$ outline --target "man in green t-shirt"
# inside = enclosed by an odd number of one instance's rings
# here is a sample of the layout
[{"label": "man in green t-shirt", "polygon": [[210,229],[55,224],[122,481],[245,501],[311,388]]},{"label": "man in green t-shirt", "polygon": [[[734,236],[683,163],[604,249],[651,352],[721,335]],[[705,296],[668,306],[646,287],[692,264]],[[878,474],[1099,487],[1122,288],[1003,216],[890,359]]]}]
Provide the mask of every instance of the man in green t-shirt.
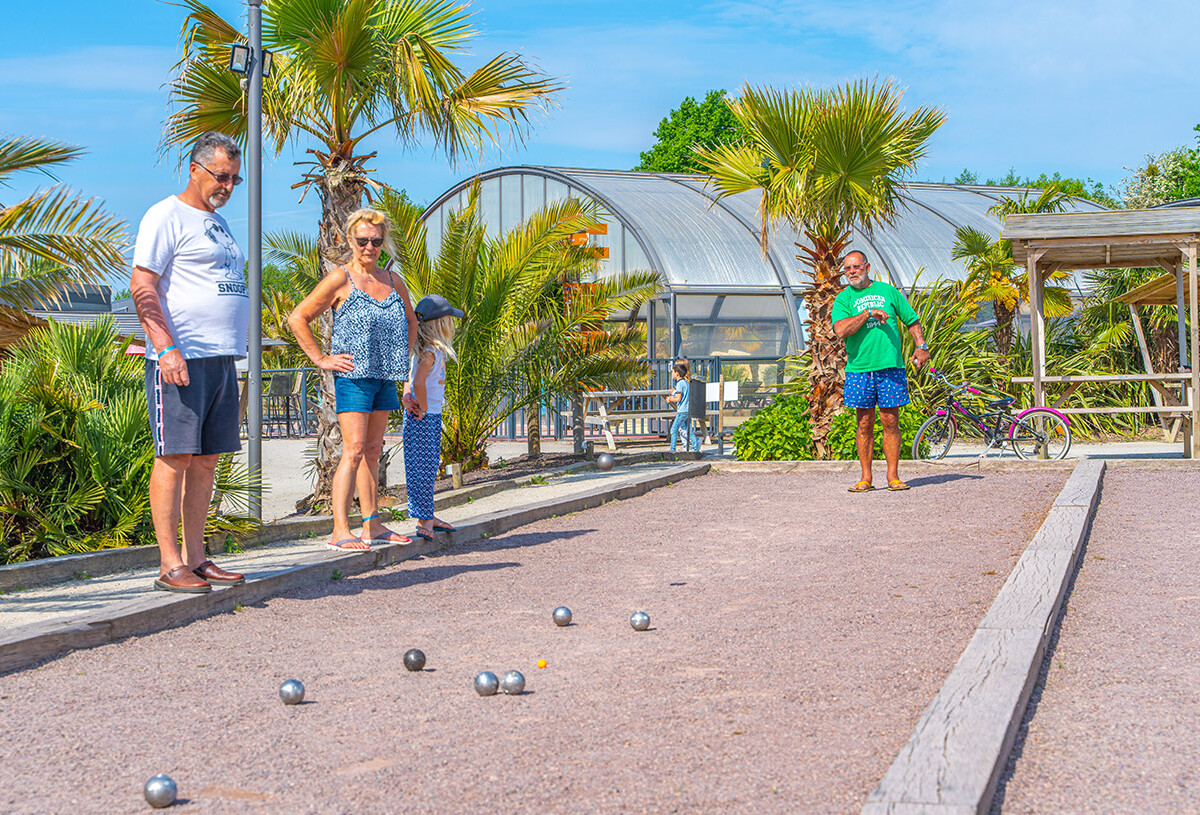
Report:
[{"label": "man in green t-shirt", "polygon": [[870,280],[870,265],[862,252],[854,249],[844,257],[842,268],[850,284],[835,299],[831,316],[835,333],[845,341],[848,357],[844,388],[844,404],[857,412],[856,441],[862,472],[860,481],[848,489],[854,493],[873,490],[872,482],[875,412],[878,407],[883,430],[883,445],[887,466],[888,490],[906,490],[910,488],[898,476],[898,462],[900,453],[899,408],[909,402],[900,335],[894,319],[904,324],[917,345],[912,362],[919,369],[931,358],[917,316],[902,293],[888,283]]}]

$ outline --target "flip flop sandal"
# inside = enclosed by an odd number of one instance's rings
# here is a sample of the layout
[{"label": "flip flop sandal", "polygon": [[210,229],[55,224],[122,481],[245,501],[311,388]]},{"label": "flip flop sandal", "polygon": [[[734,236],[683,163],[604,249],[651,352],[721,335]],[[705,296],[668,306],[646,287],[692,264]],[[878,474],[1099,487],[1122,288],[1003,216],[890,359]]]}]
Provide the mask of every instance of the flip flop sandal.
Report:
[{"label": "flip flop sandal", "polygon": [[456,527],[444,523],[442,524],[435,524],[432,529],[436,532],[452,532],[456,530]]},{"label": "flip flop sandal", "polygon": [[[326,544],[329,549],[345,552],[358,552],[369,551],[369,544],[358,537],[348,537],[335,542],[331,541]],[[350,544],[354,543],[365,544],[362,546],[347,546],[344,544]]]},{"label": "flip flop sandal", "polygon": [[888,481],[888,490],[893,491],[900,491],[909,490],[910,486],[904,482],[899,480]]},{"label": "flip flop sandal", "polygon": [[873,491],[875,488],[868,482],[864,481],[860,481],[848,488],[849,492],[857,493],[862,492]]},{"label": "flip flop sandal", "polygon": [[411,539],[391,530],[387,530],[380,536],[368,539],[363,539],[366,544],[396,544],[405,545],[413,543]]},{"label": "flip flop sandal", "polygon": [[430,542],[434,542],[434,535],[437,530],[431,530],[430,532],[426,532],[420,528],[418,528],[414,531],[413,535]]}]

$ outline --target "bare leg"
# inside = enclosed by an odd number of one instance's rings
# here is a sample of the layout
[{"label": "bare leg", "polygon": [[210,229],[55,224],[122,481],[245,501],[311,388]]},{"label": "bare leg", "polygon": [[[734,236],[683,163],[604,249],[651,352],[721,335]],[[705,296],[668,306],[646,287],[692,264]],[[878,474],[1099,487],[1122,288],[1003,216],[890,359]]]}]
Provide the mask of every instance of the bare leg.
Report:
[{"label": "bare leg", "polygon": [[160,553],[160,574],[164,575],[183,564],[178,542],[184,481],[192,456],[184,454],[156,456],[149,481],[149,493],[152,518]]},{"label": "bare leg", "polygon": [[[356,473],[356,484],[361,512],[364,519],[378,513],[378,478],[379,464],[383,443],[383,436],[387,425],[390,412],[385,410],[371,412],[369,416],[366,429],[362,459]],[[364,539],[376,538],[389,531],[378,517],[363,524],[362,535]]]},{"label": "bare leg", "polygon": [[857,421],[856,434],[856,443],[861,469],[861,480],[869,484],[872,482],[872,473],[874,441],[875,408],[856,408]]},{"label": "bare leg", "polygon": [[879,412],[883,430],[883,445],[887,466],[887,480],[890,482],[899,480],[898,471],[898,464],[900,453],[901,437],[898,418],[899,408],[880,408]]},{"label": "bare leg", "polygon": [[204,530],[210,507],[213,487],[214,471],[220,455],[192,455],[183,479],[182,502],[183,535],[186,565],[193,569],[197,568],[206,560]]},{"label": "bare leg", "polygon": [[354,537],[350,532],[349,514],[355,477],[364,455],[365,442],[370,413],[354,412],[345,412],[337,414],[342,437],[342,454],[332,482],[332,496],[334,523],[332,538],[334,542]]}]

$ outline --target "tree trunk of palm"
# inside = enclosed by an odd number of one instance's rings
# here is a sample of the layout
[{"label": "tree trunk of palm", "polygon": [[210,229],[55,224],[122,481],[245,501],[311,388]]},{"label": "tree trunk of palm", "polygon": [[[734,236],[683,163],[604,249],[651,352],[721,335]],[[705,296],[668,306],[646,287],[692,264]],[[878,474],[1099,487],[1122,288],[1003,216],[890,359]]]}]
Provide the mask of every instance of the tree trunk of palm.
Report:
[{"label": "tree trunk of palm", "polygon": [[1005,364],[1011,351],[1013,340],[1013,325],[1015,310],[1007,307],[999,301],[993,301],[993,312],[996,325],[993,332],[994,339],[998,355],[1002,364]]},{"label": "tree trunk of palm", "polygon": [[830,240],[806,230],[805,235],[812,244],[811,248],[797,244],[807,256],[796,256],[811,269],[805,272],[812,284],[802,292],[807,313],[806,330],[810,357],[809,374],[809,413],[816,458],[823,461],[829,457],[829,447],[826,441],[833,419],[843,406],[843,385],[845,376],[846,354],[844,342],[833,330],[831,314],[834,301],[845,285],[841,279],[841,258],[847,247],[848,232]]},{"label": "tree trunk of palm", "polygon": [[527,457],[531,459],[539,458],[541,454],[540,415],[540,405],[535,403],[526,408],[527,450]]},{"label": "tree trunk of palm", "polygon": [[[318,247],[320,251],[322,278],[347,261],[348,253],[342,229],[349,215],[361,206],[365,187],[361,172],[356,169],[357,161],[331,156],[316,184],[323,206],[322,218],[319,225]],[[321,397],[317,408],[316,449],[314,461],[315,479],[313,493],[297,503],[297,511],[312,513],[327,512],[331,502],[332,482],[341,453],[341,437],[335,407],[333,373],[320,370]],[[320,316],[316,326],[317,342],[325,352],[329,352],[332,327],[332,311]]]}]

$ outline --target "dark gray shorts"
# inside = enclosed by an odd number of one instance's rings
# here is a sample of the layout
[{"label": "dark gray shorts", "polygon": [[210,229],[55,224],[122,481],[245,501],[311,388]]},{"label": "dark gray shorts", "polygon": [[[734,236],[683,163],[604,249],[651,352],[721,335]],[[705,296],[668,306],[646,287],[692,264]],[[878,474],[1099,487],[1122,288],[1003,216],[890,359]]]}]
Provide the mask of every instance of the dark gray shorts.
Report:
[{"label": "dark gray shorts", "polygon": [[180,386],[162,383],[156,361],[147,359],[145,363],[145,384],[151,430],[156,456],[183,454],[206,455],[240,451],[239,395],[234,356],[220,356],[187,360],[190,385]]}]

